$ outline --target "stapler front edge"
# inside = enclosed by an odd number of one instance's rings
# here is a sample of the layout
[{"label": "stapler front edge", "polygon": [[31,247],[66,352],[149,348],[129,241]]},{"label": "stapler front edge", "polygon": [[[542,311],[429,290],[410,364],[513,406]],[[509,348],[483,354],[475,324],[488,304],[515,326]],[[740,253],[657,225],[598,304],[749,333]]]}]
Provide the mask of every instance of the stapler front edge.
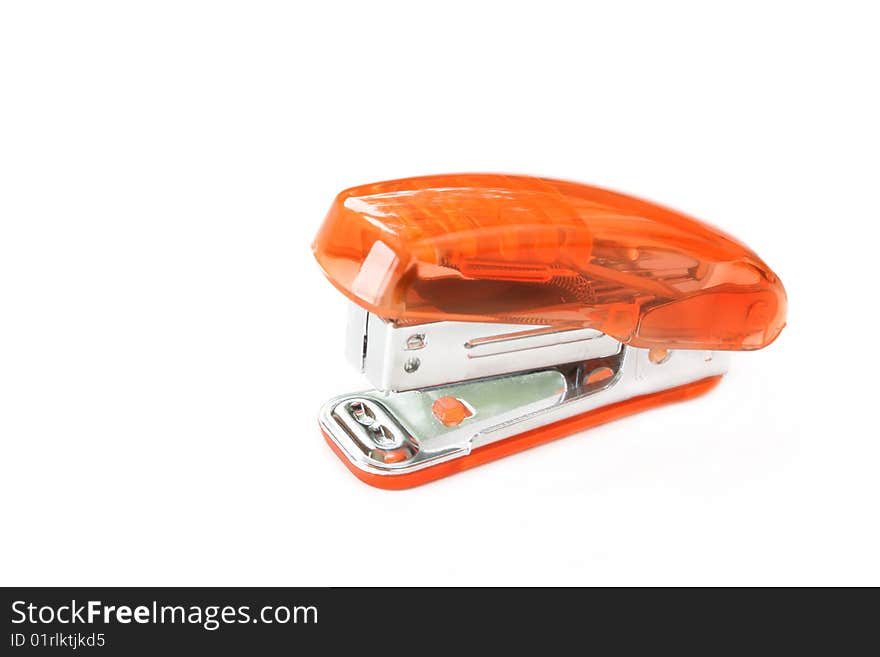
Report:
[{"label": "stapler front edge", "polygon": [[596,187],[536,177],[463,173],[409,178],[350,188],[337,196],[313,244],[314,255],[330,282],[351,301],[346,354],[376,389],[332,398],[320,411],[319,424],[328,444],[359,479],[380,488],[397,489],[418,485],[634,412],[700,395],[716,385],[727,369],[730,350],[757,350],[771,343],[785,326],[786,296],[781,281],[755,253],[733,238],[693,218],[649,202]]}]

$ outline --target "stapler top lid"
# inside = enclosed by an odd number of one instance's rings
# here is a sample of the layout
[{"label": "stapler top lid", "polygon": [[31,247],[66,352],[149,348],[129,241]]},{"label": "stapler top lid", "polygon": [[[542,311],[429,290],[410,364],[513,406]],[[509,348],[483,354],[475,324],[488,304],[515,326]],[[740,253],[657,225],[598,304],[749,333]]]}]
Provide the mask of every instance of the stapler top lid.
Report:
[{"label": "stapler top lid", "polygon": [[337,196],[312,246],[316,257],[329,280],[358,305],[397,326],[446,320],[592,328],[634,347],[727,350],[757,350],[771,343],[785,326],[786,294],[778,277],[756,254],[740,242],[705,223],[653,203],[592,186],[535,177],[481,174],[421,176],[346,189]]}]

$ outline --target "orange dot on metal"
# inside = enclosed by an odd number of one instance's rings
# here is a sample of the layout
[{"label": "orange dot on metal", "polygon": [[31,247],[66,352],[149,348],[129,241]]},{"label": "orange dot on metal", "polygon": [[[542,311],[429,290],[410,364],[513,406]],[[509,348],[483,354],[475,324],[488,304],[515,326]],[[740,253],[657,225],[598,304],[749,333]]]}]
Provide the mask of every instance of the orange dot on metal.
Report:
[{"label": "orange dot on metal", "polygon": [[472,413],[462,401],[454,397],[448,396],[436,399],[432,406],[432,412],[437,419],[446,426],[458,426],[463,420],[472,415]]},{"label": "orange dot on metal", "polygon": [[661,364],[665,362],[669,357],[669,350],[664,348],[651,348],[649,351],[649,359],[651,363],[657,364]]},{"label": "orange dot on metal", "polygon": [[614,373],[612,369],[607,367],[602,367],[592,371],[587,378],[586,382],[588,385],[597,383],[608,379],[612,377]]}]

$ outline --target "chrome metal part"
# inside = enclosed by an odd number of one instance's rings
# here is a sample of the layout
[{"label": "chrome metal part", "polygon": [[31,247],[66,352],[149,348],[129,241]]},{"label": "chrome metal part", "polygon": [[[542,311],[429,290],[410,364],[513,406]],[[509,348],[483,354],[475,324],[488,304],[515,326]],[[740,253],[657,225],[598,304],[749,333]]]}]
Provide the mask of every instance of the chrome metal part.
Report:
[{"label": "chrome metal part", "polygon": [[359,450],[360,454],[371,461],[384,464],[404,460],[412,460],[419,450],[418,442],[404,427],[399,424],[385,406],[368,397],[362,398],[352,397],[333,408],[333,418],[350,439],[349,445]]},{"label": "chrome metal part", "polygon": [[347,342],[349,359],[377,389],[389,391],[407,391],[529,370],[614,355],[620,351],[620,343],[596,330],[577,327],[553,327],[467,322],[439,322],[407,326],[396,326],[352,304],[349,316]]},{"label": "chrome metal part", "polygon": [[[651,362],[649,350],[625,347],[603,335],[602,355],[506,374],[453,384],[400,392],[371,391],[334,398],[321,409],[320,420],[323,429],[353,464],[368,472],[385,476],[406,473],[468,454],[472,450],[554,422],[633,397],[663,390],[727,372],[728,355],[723,352],[671,350],[660,363]],[[446,426],[433,412],[434,403],[445,396],[461,400],[472,414],[453,426]],[[425,346],[417,353],[427,352],[434,339],[428,325],[421,325],[417,331],[425,334]],[[501,344],[534,337],[499,339]],[[416,372],[434,364],[430,358]]]},{"label": "chrome metal part", "polygon": [[346,326],[345,357],[359,371],[363,372],[367,341],[367,321],[370,314],[364,309],[354,304],[349,302]]}]

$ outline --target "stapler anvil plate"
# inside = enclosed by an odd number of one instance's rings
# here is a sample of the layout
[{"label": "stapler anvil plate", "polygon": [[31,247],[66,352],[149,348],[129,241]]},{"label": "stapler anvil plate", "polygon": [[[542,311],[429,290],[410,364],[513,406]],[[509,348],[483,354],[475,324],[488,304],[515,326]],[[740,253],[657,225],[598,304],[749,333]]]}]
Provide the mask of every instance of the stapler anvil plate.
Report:
[{"label": "stapler anvil plate", "polygon": [[470,174],[430,176],[384,182],[348,189],[337,196],[312,247],[325,276],[350,300],[347,352],[350,361],[364,373],[375,389],[333,398],[320,410],[319,423],[328,443],[354,474],[371,485],[395,489],[418,485],[627,414],[701,394],[716,384],[727,370],[727,351],[760,349],[773,341],[785,325],[786,296],[779,278],[756,254],[734,239],[697,220],[649,202],[591,186],[533,177]]}]

